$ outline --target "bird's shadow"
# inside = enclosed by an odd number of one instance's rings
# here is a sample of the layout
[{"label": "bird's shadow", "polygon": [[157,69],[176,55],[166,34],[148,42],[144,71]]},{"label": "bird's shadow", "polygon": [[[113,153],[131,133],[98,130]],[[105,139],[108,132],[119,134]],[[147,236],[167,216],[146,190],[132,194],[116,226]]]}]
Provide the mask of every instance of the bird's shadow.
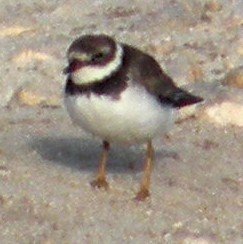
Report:
[{"label": "bird's shadow", "polygon": [[[88,139],[73,138],[61,137],[41,137],[43,138],[36,137],[30,142],[30,146],[32,150],[36,151],[43,159],[49,162],[60,164],[71,168],[76,170],[85,171],[93,171],[97,169],[99,161],[101,150],[101,143],[96,140]],[[108,161],[108,167],[110,172],[122,173],[126,173],[130,171],[137,172],[142,170],[143,168],[145,157],[145,149],[141,146],[124,147],[112,145]],[[156,152],[156,158],[161,157],[174,157],[175,153],[166,151],[162,149],[162,150]]]}]

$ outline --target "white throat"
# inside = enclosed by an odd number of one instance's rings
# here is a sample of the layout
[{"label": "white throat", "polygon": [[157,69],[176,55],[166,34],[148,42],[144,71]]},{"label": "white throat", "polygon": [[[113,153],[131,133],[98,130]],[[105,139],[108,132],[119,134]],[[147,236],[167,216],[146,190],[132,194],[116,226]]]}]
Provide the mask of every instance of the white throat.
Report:
[{"label": "white throat", "polygon": [[116,44],[116,49],[114,59],[110,61],[110,62],[103,66],[94,65],[92,66],[87,66],[82,68],[71,74],[74,83],[79,85],[102,81],[105,78],[109,76],[115,71],[118,69],[122,62],[123,50],[123,49],[120,44]]}]

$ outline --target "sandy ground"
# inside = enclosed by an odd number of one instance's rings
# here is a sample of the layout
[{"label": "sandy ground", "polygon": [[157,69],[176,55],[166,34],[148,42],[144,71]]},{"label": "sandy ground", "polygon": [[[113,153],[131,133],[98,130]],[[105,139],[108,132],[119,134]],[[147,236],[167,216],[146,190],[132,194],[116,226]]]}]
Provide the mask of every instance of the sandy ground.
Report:
[{"label": "sandy ground", "polygon": [[[242,20],[243,4],[241,0],[229,1],[144,1],[91,1],[58,0],[54,1],[1,1],[0,54],[2,58],[0,88],[0,244],[27,243],[49,244],[64,243],[166,243],[199,244],[223,243],[238,244],[243,243],[243,69],[243,43]],[[156,160],[151,189],[152,197],[141,204],[132,200],[139,187],[142,174],[144,155],[144,145],[134,146],[130,148],[113,146],[109,161],[108,176],[110,187],[108,192],[91,189],[89,182],[95,177],[100,150],[100,141],[88,135],[72,124],[62,104],[62,95],[65,79],[61,72],[66,63],[65,56],[66,50],[71,41],[80,34],[100,32],[110,34],[120,40],[141,48],[154,55],[179,86],[184,86],[205,98],[205,103],[195,108],[182,111],[174,128],[167,137],[161,136],[155,140]]]}]

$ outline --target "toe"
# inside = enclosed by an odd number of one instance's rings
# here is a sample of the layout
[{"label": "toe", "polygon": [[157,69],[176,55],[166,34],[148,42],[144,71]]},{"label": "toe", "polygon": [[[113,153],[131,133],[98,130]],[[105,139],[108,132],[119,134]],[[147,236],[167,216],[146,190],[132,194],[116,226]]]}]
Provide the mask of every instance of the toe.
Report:
[{"label": "toe", "polygon": [[99,178],[95,180],[90,183],[92,187],[96,188],[100,188],[103,189],[108,190],[109,186],[108,181],[107,183],[106,179],[99,179]]},{"label": "toe", "polygon": [[137,194],[135,198],[136,201],[144,201],[146,199],[150,196],[149,190],[147,189],[142,188]]}]

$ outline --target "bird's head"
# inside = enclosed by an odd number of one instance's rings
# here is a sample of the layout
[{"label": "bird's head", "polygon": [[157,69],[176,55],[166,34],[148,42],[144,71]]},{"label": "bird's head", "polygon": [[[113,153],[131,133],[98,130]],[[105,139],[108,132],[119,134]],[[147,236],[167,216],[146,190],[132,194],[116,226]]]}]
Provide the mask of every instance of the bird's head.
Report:
[{"label": "bird's head", "polygon": [[77,85],[88,84],[101,81],[110,76],[119,69],[122,63],[123,51],[122,46],[109,36],[105,35],[85,35],[80,37],[73,41],[69,48],[67,52],[68,66],[64,70],[64,74],[68,74],[71,75],[73,82],[77,84]]}]

